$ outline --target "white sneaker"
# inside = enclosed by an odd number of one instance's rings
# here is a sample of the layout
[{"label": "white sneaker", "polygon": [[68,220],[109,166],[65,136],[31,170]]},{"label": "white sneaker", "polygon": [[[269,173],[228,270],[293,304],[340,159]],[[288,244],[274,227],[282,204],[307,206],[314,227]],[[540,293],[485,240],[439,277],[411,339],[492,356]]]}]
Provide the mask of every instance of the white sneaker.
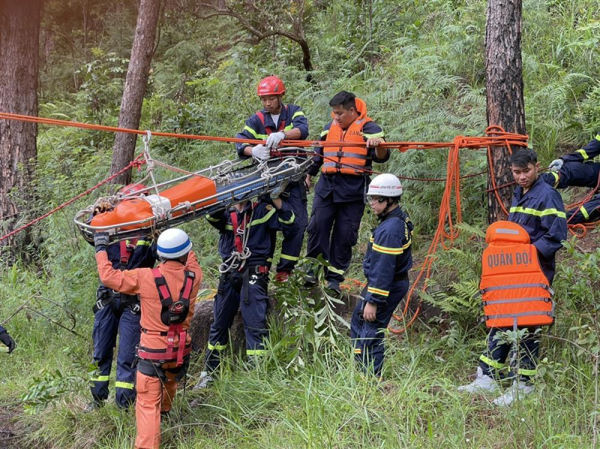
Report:
[{"label": "white sneaker", "polygon": [[477,367],[477,373],[476,378],[471,384],[460,386],[458,387],[458,391],[463,392],[474,393],[493,392],[497,390],[498,388],[497,382],[491,377],[487,375],[484,375],[481,367]]},{"label": "white sneaker", "polygon": [[195,386],[194,385],[193,390],[196,390],[208,388],[211,382],[213,382],[213,378],[205,371],[202,371],[200,375],[199,379]]},{"label": "white sneaker", "polygon": [[509,406],[516,400],[520,400],[526,395],[531,394],[535,389],[533,385],[528,385],[523,381],[514,381],[510,388],[502,395],[493,401],[494,404],[498,406],[505,407]]}]

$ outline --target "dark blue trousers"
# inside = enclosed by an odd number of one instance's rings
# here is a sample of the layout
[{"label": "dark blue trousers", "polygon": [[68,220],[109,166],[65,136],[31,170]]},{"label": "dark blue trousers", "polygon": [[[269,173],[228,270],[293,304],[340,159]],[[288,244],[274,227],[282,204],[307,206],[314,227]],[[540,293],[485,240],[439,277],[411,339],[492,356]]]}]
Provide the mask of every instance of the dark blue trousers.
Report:
[{"label": "dark blue trousers", "polygon": [[[514,377],[518,375],[521,379],[527,381],[536,374],[536,361],[539,355],[539,335],[533,335],[537,328],[531,327],[529,331],[528,335],[520,341],[519,348],[519,359],[515,358],[506,363],[508,357],[513,345],[507,343],[503,343],[496,338],[499,332],[506,331],[507,329],[492,328],[488,335],[487,350],[480,358],[479,362],[484,374],[498,379],[504,377],[502,370],[508,365],[509,371],[508,377]],[[517,361],[519,362],[517,369]]]},{"label": "dark blue trousers", "polygon": [[96,312],[94,317],[93,338],[94,347],[93,360],[98,367],[96,375],[92,379],[91,393],[95,401],[103,401],[107,399],[109,394],[109,379],[111,371],[114,350],[116,346],[117,334],[119,335],[119,346],[117,356],[116,395],[115,399],[118,406],[127,407],[135,402],[136,394],[134,386],[134,381],[136,372],[134,365],[136,350],[140,340],[141,330],[139,313],[134,314],[128,306],[120,309],[120,300],[116,298],[114,307],[110,304]]},{"label": "dark blue trousers", "polygon": [[284,236],[282,244],[281,254],[279,262],[277,266],[277,271],[292,271],[297,263],[301,252],[304,239],[304,235],[308,222],[308,217],[306,193],[303,181],[290,183],[285,192],[290,194],[284,199],[295,215],[295,222],[299,227],[298,231],[293,235]]},{"label": "dark blue trousers", "polygon": [[[361,300],[357,304],[352,316],[350,335],[353,343],[355,355],[355,360],[367,371],[373,370],[375,376],[380,376],[383,365],[385,352],[384,337],[384,331],[387,327],[397,306],[407,293],[409,286],[409,280],[403,280],[392,283],[389,296],[386,304],[379,304],[377,308],[376,319],[374,322],[367,322],[363,317],[363,313],[365,302]],[[366,288],[362,293],[363,297],[366,293]]]},{"label": "dark blue trousers", "polygon": [[243,274],[236,271],[222,274],[219,283],[217,294],[214,301],[214,320],[210,329],[208,345],[205,362],[207,372],[213,372],[218,369],[222,351],[226,349],[229,342],[229,331],[237,311],[241,308],[246,340],[246,350],[248,357],[257,356],[264,353],[264,340],[268,337],[267,320],[267,313],[269,305],[269,299],[267,294],[268,278],[267,274],[251,274],[247,271]]},{"label": "dark blue trousers", "polygon": [[316,258],[320,255],[332,265],[326,272],[325,279],[340,282],[344,281],[344,273],[348,268],[351,262],[353,246],[357,243],[360,224],[364,211],[365,205],[363,201],[344,202],[338,203],[334,202],[332,193],[325,198],[315,194],[311,217],[308,227],[307,257]]},{"label": "dark blue trousers", "polygon": [[576,209],[572,209],[567,212],[567,218],[569,224],[591,223],[600,219],[600,192],[594,196],[588,201],[582,204],[582,206]]}]

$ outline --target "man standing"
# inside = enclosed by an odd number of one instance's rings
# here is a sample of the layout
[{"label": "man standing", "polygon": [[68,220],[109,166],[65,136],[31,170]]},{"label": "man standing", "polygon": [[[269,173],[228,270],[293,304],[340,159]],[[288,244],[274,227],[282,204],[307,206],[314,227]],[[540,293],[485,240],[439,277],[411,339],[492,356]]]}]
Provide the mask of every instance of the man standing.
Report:
[{"label": "man standing", "polygon": [[[235,137],[240,138],[266,140],[266,145],[260,144],[254,146],[246,143],[236,145],[238,153],[241,158],[253,157],[260,161],[270,159],[271,150],[275,150],[283,140],[305,140],[309,135],[308,123],[304,113],[299,106],[291,104],[283,104],[282,98],[286,91],[285,86],[281,79],[276,76],[269,76],[260,81],[257,92],[263,106],[262,110],[256,113],[246,120],[244,130]],[[285,282],[294,268],[299,258],[308,221],[306,188],[303,181],[289,183],[282,195],[295,215],[295,219],[298,232],[292,235],[285,236],[282,244],[281,257],[277,266],[276,281]]]},{"label": "man standing", "polygon": [[[119,342],[117,356],[117,369],[115,387],[115,400],[118,407],[127,408],[135,402],[136,392],[134,387],[135,371],[134,363],[136,348],[140,340],[140,304],[137,296],[114,291],[102,283],[98,288],[93,310],[94,314],[93,339],[94,348],[93,359],[98,368],[91,379],[91,390],[93,401],[88,407],[88,412],[103,405],[109,395],[109,381],[118,334]],[[132,270],[136,268],[153,267],[156,261],[156,248],[148,237],[118,242],[108,245],[106,252],[114,270]],[[125,187],[118,192],[123,195],[130,195],[146,188],[140,184],[132,184]],[[99,204],[93,215],[111,210],[111,204]]]},{"label": "man standing", "polygon": [[109,239],[107,233],[96,233],[94,239],[98,269],[101,281],[107,287],[128,295],[139,295],[141,308],[141,338],[138,350],[136,419],[137,431],[135,449],[158,449],[160,445],[160,427],[161,415],[169,412],[176,393],[178,381],[185,377],[191,349],[191,339],[187,332],[194,312],[195,302],[202,276],[191,242],[184,231],[172,228],[162,232],[157,241],[157,254],[163,262],[155,269],[143,268],[122,271],[114,268],[107,254]]},{"label": "man standing", "polygon": [[[567,238],[567,225],[563,202],[560,194],[539,177],[539,165],[536,154],[531,148],[514,151],[510,159],[512,175],[518,186],[515,190],[508,221],[519,224],[529,235],[531,244],[536,248],[540,267],[550,287],[555,274],[555,255],[562,246],[561,242]],[[459,391],[473,393],[485,391],[492,392],[498,389],[497,380],[502,378],[511,346],[500,339],[501,328],[491,328],[488,337],[488,349],[481,356],[475,380],[470,384],[459,387]],[[507,406],[524,395],[529,394],[534,390],[532,380],[536,373],[536,360],[539,354],[539,343],[535,328],[528,328],[529,332],[519,343],[521,358],[516,366],[512,359],[508,377],[516,379],[512,387],[494,401],[496,405]]]},{"label": "man standing", "polygon": [[[365,206],[365,198],[373,161],[381,163],[387,161],[390,156],[389,150],[378,147],[383,141],[383,130],[367,114],[367,108],[365,102],[349,92],[341,91],[330,100],[329,104],[332,108],[333,120],[325,126],[321,136],[321,141],[354,143],[359,145],[336,147],[328,146],[316,149],[317,155],[305,181],[309,187],[311,180],[321,169],[321,176],[316,186],[312,212],[308,229],[307,257],[317,258],[320,254],[330,265],[326,270],[325,277],[331,290],[337,294],[341,293],[340,286],[352,258],[352,248],[357,242],[359,229]],[[313,284],[317,281],[313,273],[309,273],[307,284]]]},{"label": "man standing", "polygon": [[353,340],[355,359],[365,369],[379,377],[382,370],[385,352],[384,341],[384,331],[387,327],[394,311],[409,289],[408,273],[412,265],[411,245],[413,225],[408,216],[400,207],[400,201],[403,191],[400,180],[395,175],[387,173],[375,177],[369,186],[368,195],[369,205],[379,221],[379,225],[373,230],[363,264],[364,273],[368,283],[362,294],[363,300],[357,302],[352,318],[350,335]]}]

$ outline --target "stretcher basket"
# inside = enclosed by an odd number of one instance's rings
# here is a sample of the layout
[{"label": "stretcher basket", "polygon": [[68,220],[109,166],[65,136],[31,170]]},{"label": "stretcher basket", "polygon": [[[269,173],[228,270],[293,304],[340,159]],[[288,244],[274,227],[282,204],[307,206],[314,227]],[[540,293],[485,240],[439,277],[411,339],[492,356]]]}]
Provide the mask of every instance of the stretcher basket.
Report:
[{"label": "stretcher basket", "polygon": [[[111,242],[142,237],[158,231],[173,227],[229,207],[237,203],[267,194],[280,187],[282,183],[303,180],[313,160],[305,155],[305,150],[298,148],[286,148],[280,150],[268,160],[257,164],[251,160],[227,161],[211,167],[144,188],[132,194],[125,195],[121,194],[100,198],[93,204],[75,214],[74,222],[87,242],[93,243],[93,232],[107,232]],[[126,207],[141,208],[150,212],[143,218],[100,225],[93,222],[103,220],[103,215],[113,213]],[[113,207],[113,211],[92,216],[94,208],[101,202],[109,202]],[[176,204],[170,204],[162,195],[173,191],[177,192],[182,201],[177,200]],[[195,188],[202,184],[202,192]]]}]

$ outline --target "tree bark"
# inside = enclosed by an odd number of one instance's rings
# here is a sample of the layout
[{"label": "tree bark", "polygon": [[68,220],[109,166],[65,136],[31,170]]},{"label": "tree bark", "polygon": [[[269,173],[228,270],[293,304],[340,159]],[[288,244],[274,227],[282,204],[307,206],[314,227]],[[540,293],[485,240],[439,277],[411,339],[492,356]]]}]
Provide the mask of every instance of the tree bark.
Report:
[{"label": "tree bark", "polygon": [[[0,111],[37,116],[38,111],[39,38],[42,0],[18,1],[0,0]],[[33,182],[37,152],[36,142],[37,132],[37,124],[17,121],[0,120],[0,227],[1,231],[12,230],[23,205],[30,203],[34,196]]]},{"label": "tree bark", "polygon": [[[162,0],[140,0],[136,29],[125,84],[119,116],[119,127],[137,129],[140,122],[143,100],[147,85],[150,67],[155,48],[158,21],[162,4]],[[131,162],[134,156],[137,134],[116,133],[114,145],[111,170],[111,174],[116,173]],[[116,177],[114,183],[127,184],[131,182],[131,169]]]},{"label": "tree bark", "polygon": [[[526,134],[523,87],[521,47],[521,28],[522,6],[521,0],[488,0],[486,32],[486,83],[487,117],[488,125],[499,125],[507,131],[522,134]],[[488,169],[488,189],[493,189],[492,176],[496,178],[496,187],[512,183],[512,178],[509,162],[509,153],[506,147],[493,147],[492,152],[492,164]],[[495,192],[491,190],[488,196],[488,219],[490,223],[504,218],[500,202],[506,206],[510,205],[513,189],[509,188],[497,189],[501,202],[497,199]]]}]

